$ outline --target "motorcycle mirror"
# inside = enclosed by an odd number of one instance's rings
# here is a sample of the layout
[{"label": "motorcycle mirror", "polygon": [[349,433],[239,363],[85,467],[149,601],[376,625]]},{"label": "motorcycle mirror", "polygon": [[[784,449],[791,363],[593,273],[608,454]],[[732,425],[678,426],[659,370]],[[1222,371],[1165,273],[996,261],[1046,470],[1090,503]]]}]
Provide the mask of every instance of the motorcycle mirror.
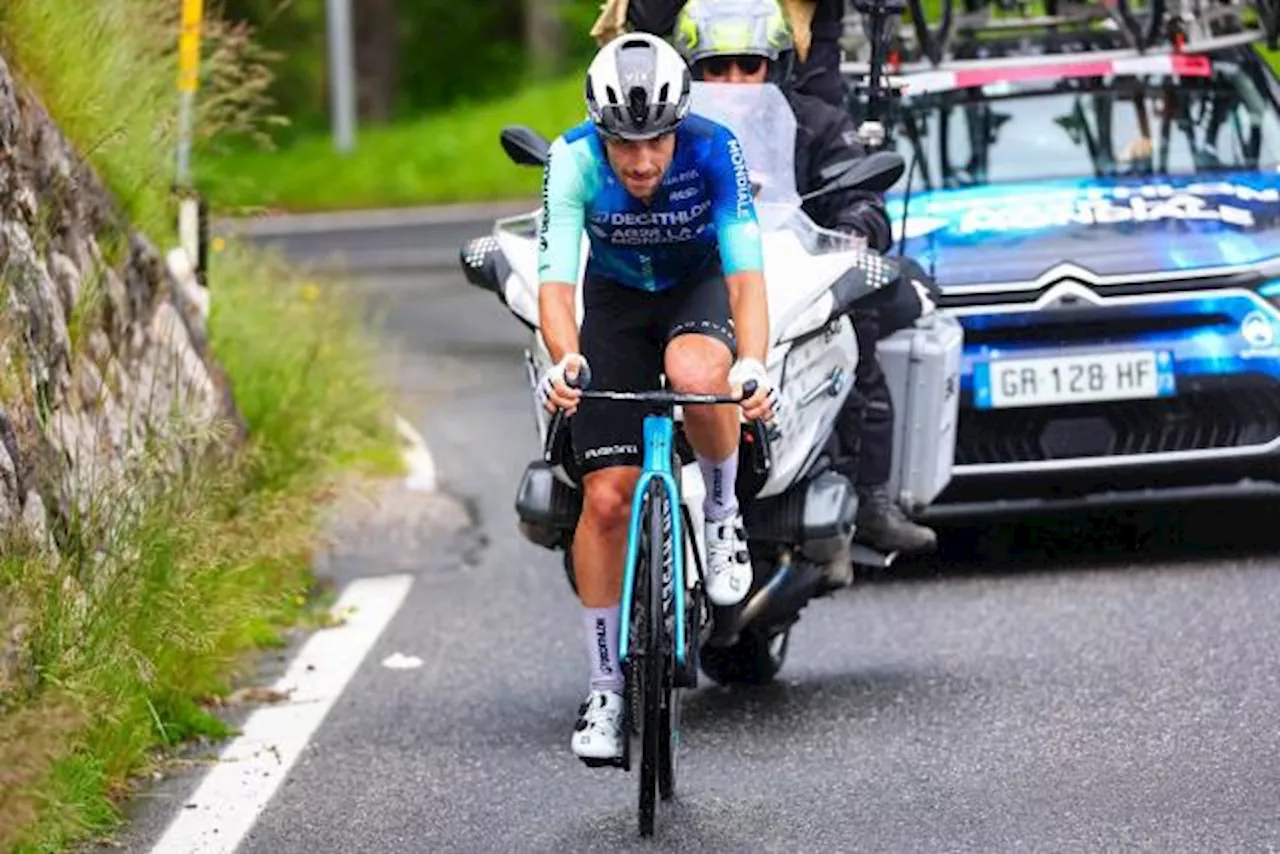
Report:
[{"label": "motorcycle mirror", "polygon": [[550,144],[543,136],[533,129],[523,125],[514,125],[503,128],[500,134],[500,142],[506,154],[517,165],[542,167],[547,163]]},{"label": "motorcycle mirror", "polygon": [[825,186],[839,179],[848,172],[857,166],[859,161],[851,159],[837,162],[829,165],[820,170],[818,174],[821,184]]},{"label": "motorcycle mirror", "polygon": [[839,190],[856,189],[874,192],[885,192],[895,184],[905,171],[906,165],[904,158],[895,151],[879,151],[842,169],[842,165],[851,161],[842,161],[823,171],[838,173],[838,176],[814,191],[801,197],[804,201]]}]

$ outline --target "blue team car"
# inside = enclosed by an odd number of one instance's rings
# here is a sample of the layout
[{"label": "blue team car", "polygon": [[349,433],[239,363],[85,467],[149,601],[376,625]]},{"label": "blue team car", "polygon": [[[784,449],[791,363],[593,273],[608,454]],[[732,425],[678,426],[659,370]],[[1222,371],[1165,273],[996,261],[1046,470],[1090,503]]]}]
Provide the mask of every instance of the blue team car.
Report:
[{"label": "blue team car", "polygon": [[899,246],[937,278],[939,307],[959,318],[964,329],[960,408],[952,483],[925,515],[1151,496],[1239,491],[1242,481],[1280,481],[1280,86],[1255,45],[1275,36],[1275,21],[1238,4],[1208,7],[1213,16],[1170,15],[1158,1],[1140,12],[1119,6],[1049,4],[1049,14],[1023,20],[1014,36],[983,7],[945,18],[938,32],[919,26],[921,61],[893,68],[903,89],[886,124],[890,142],[911,165],[888,199]]}]

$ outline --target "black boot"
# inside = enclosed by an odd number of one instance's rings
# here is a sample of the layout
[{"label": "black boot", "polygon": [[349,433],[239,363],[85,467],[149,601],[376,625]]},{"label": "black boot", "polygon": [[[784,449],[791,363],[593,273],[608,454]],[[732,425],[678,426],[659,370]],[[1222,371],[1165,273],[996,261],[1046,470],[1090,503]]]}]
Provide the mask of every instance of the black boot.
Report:
[{"label": "black boot", "polygon": [[937,544],[937,535],[932,529],[912,522],[891,498],[883,486],[858,488],[859,506],[856,521],[855,540],[884,552],[922,553],[934,551]]}]

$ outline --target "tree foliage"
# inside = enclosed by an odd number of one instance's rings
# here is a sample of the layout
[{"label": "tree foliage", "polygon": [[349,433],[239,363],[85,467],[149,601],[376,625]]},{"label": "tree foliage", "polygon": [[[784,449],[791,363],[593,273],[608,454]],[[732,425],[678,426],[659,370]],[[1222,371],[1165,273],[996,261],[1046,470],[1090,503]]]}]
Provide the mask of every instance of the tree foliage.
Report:
[{"label": "tree foliage", "polygon": [[[540,76],[559,73],[584,64],[595,49],[588,32],[600,5],[599,0],[541,0],[540,5],[553,8],[561,24],[558,61],[533,66],[527,44],[531,31],[526,25],[526,13],[535,0],[350,0],[355,21],[360,118],[367,122],[411,117],[448,106],[504,95]],[[212,11],[229,20],[247,22],[256,31],[258,42],[278,55],[272,94],[279,112],[289,117],[293,128],[307,130],[325,125],[328,114],[326,0],[221,0]]]}]

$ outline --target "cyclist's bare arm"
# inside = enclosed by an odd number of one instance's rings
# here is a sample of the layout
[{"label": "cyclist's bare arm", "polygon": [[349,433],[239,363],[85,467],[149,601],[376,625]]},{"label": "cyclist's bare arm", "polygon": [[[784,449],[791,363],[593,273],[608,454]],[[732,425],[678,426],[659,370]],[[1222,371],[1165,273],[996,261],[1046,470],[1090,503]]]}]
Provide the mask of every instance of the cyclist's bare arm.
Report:
[{"label": "cyclist's bare arm", "polygon": [[[550,148],[544,173],[542,215],[539,250],[539,320],[540,330],[553,362],[560,363],[568,354],[579,354],[579,334],[576,320],[575,283],[580,263],[580,248],[585,219],[581,173],[573,162],[562,139],[557,139]],[[578,401],[579,393],[557,382],[551,396],[557,406],[572,410]]]},{"label": "cyclist's bare arm", "polygon": [[768,349],[769,322],[767,298],[763,274],[758,269],[726,274],[731,311],[734,322],[739,359],[755,359],[764,363]]},{"label": "cyclist's bare arm", "polygon": [[575,286],[569,283],[559,282],[549,282],[541,285],[539,292],[539,316],[541,331],[553,362],[559,362],[566,354],[579,352],[579,337],[575,314]]}]

